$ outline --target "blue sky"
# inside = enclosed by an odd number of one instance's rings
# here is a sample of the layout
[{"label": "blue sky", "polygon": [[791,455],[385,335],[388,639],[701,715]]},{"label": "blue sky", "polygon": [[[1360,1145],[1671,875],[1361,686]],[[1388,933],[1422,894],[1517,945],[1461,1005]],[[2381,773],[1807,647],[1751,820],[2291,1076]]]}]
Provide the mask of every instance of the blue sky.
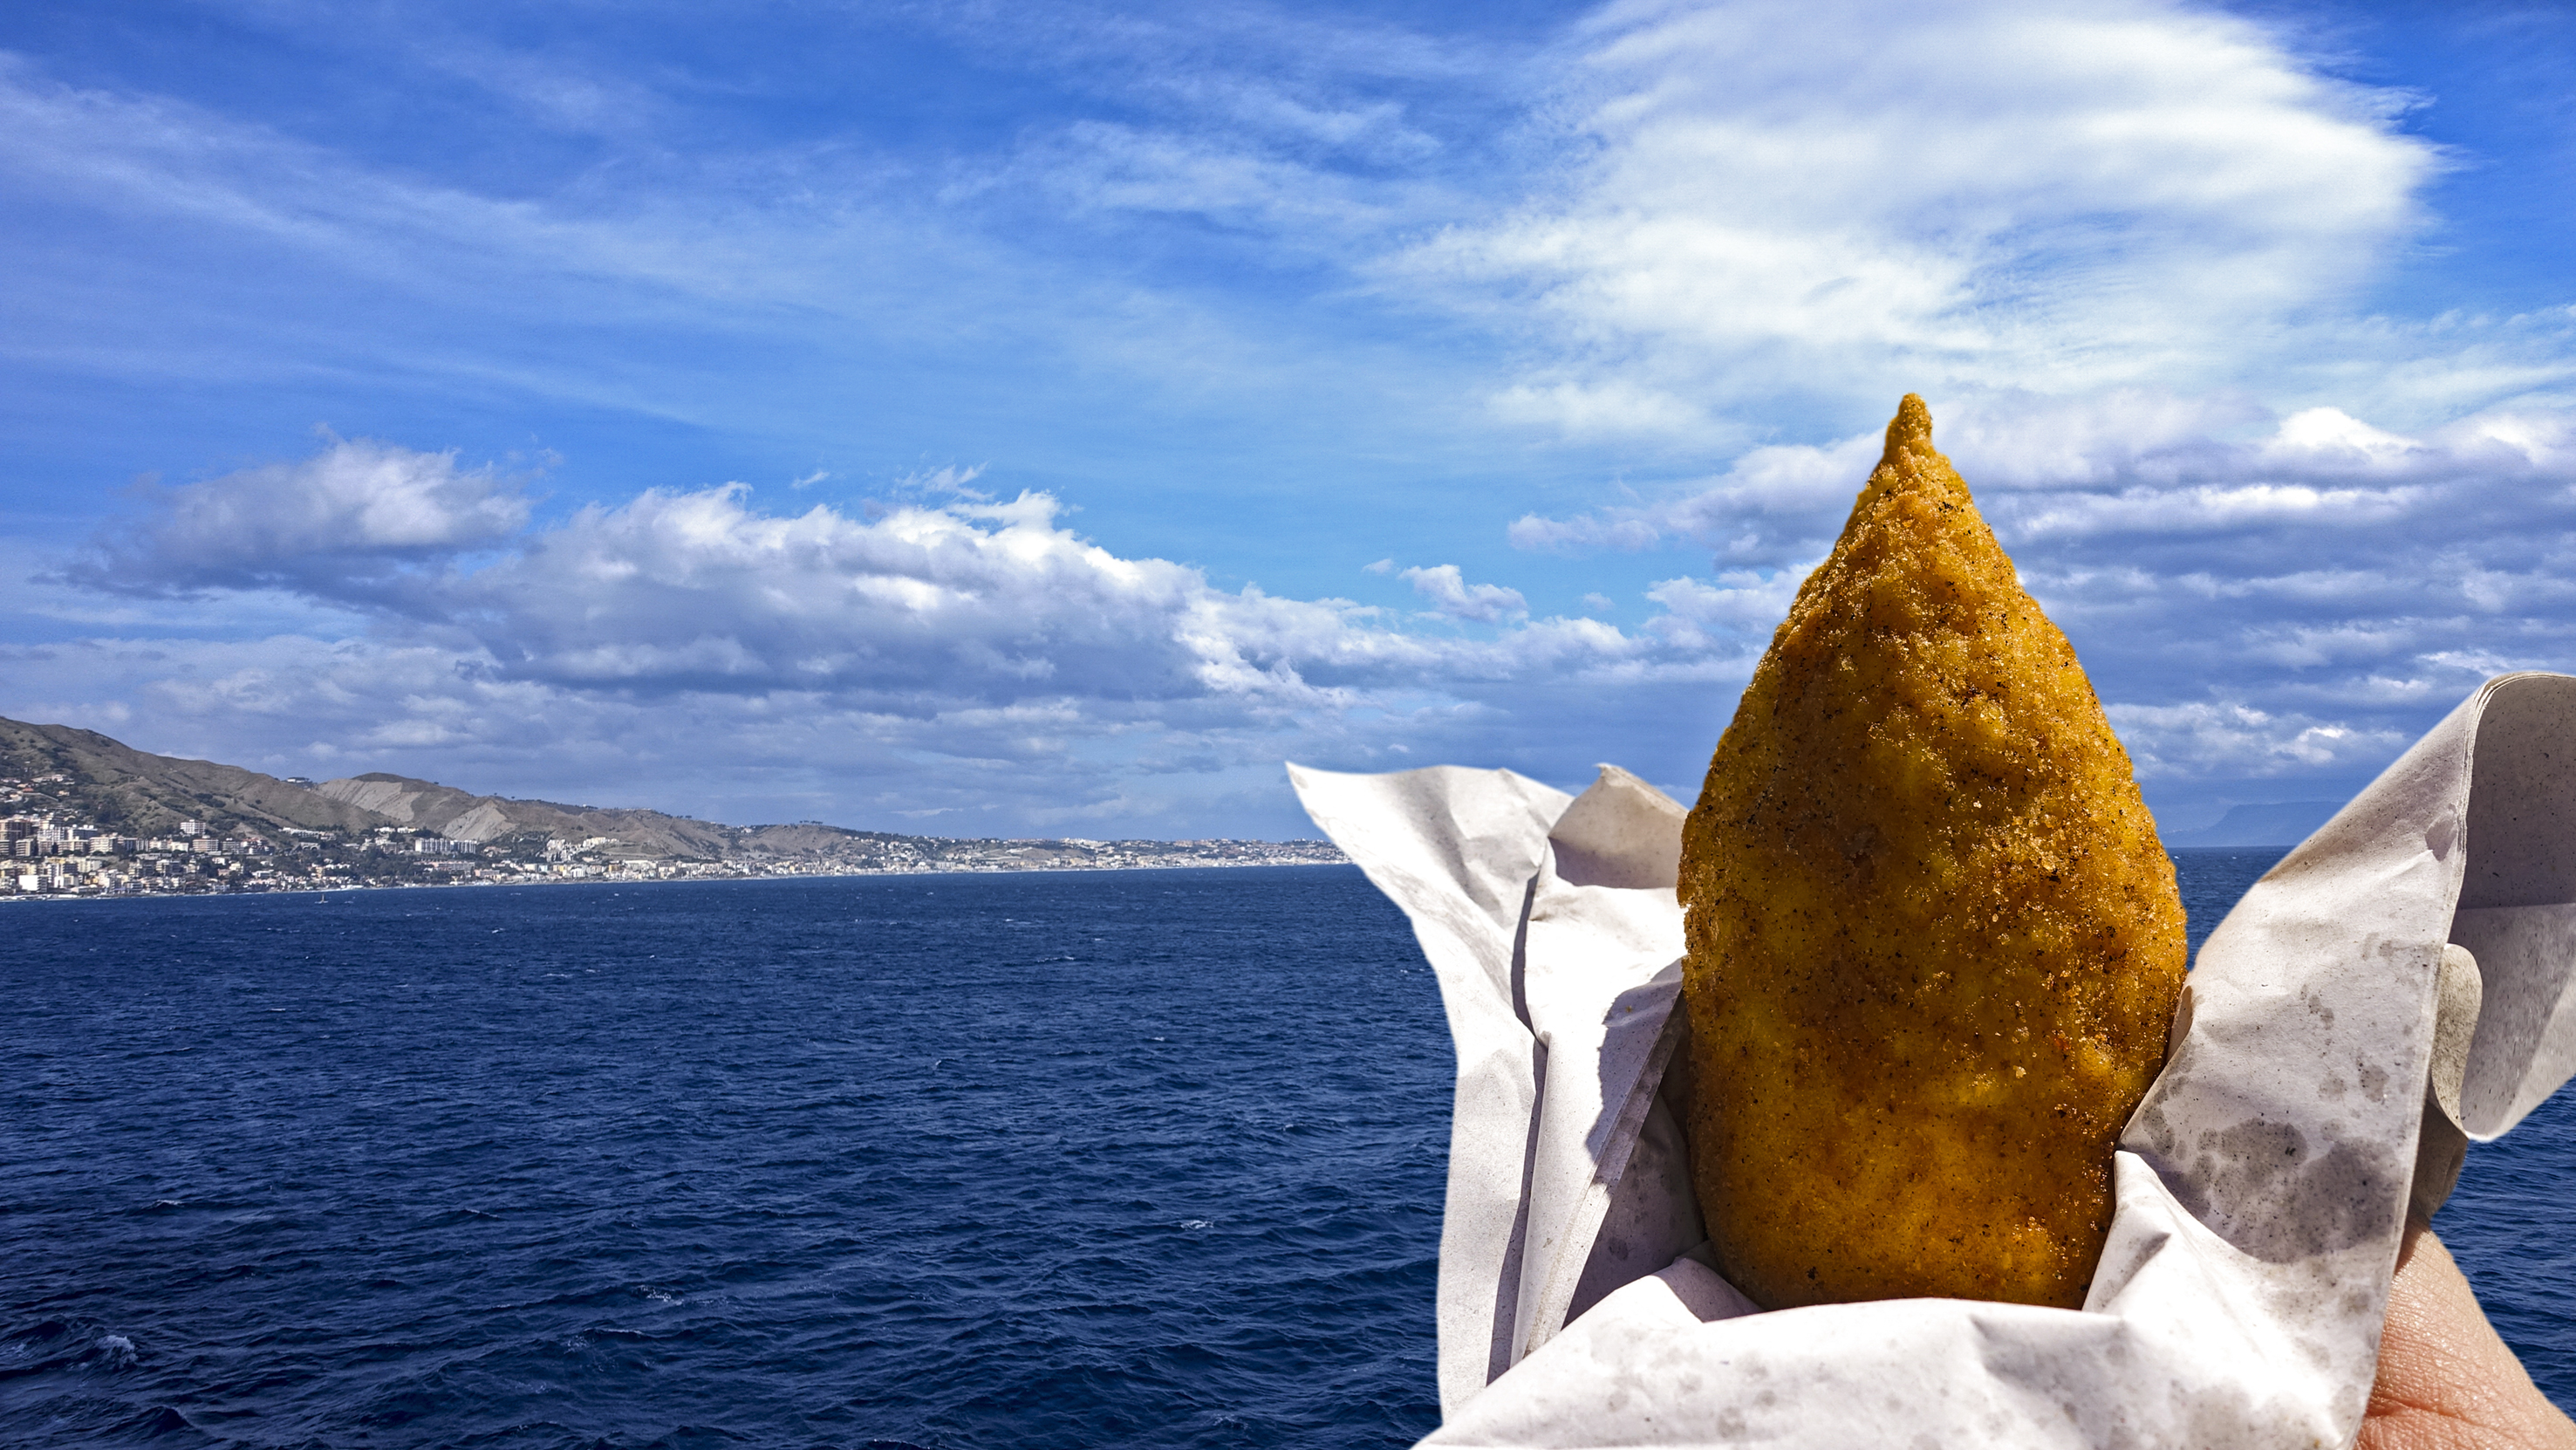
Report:
[{"label": "blue sky", "polygon": [[0,14],[1,565],[18,583],[0,642],[0,714],[95,727],[146,748],[319,777],[382,768],[510,794],[959,834],[1305,835],[1279,766],[1506,765],[1570,787],[1615,760],[1687,797],[1788,594],[1829,543],[1899,394],[1917,390],[2031,587],[2070,633],[2168,825],[2188,830],[2236,803],[2342,798],[2491,672],[2576,665],[2576,299],[2566,201],[2576,183],[2576,20],[2553,6],[2033,4],[347,6],[278,2],[28,7]]}]

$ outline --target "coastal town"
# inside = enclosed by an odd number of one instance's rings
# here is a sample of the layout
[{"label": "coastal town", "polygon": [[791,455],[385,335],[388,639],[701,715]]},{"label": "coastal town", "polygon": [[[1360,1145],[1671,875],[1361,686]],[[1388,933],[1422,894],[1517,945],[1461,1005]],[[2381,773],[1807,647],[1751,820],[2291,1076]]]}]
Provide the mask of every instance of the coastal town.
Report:
[{"label": "coastal town", "polygon": [[[370,887],[424,887],[949,872],[1136,869],[1342,863],[1346,858],[1327,842],[1219,840],[962,839],[845,831],[813,823],[753,829],[710,828],[713,845],[674,845],[671,831],[637,830],[635,838],[522,831],[480,841],[420,825],[308,827],[182,817],[158,834],[126,834],[79,807],[84,782],[69,773],[0,778],[0,895],[11,898],[297,891]],[[308,780],[283,783],[313,790]]]}]

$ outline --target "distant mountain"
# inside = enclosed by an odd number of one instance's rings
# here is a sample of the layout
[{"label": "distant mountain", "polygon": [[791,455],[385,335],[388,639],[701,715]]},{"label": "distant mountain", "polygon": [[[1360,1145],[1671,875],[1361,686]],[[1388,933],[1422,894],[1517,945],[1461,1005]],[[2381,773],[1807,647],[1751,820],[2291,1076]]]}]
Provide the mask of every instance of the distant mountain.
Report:
[{"label": "distant mountain", "polygon": [[147,754],[98,733],[60,725],[36,725],[0,718],[0,776],[42,782],[36,789],[94,822],[126,834],[155,837],[175,832],[181,819],[203,819],[213,828],[366,830],[389,822],[373,811],[325,796],[307,787],[231,765]]},{"label": "distant mountain", "polygon": [[54,813],[138,837],[166,837],[185,819],[200,820],[214,837],[293,830],[372,838],[380,830],[432,834],[494,848],[494,857],[562,859],[567,854],[642,869],[675,863],[722,863],[753,874],[822,870],[1013,870],[1342,860],[1340,853],[1324,843],[1093,841],[1013,841],[904,836],[806,822],[740,827],[632,808],[606,808],[480,795],[432,782],[377,772],[312,785],[213,762],[149,754],[88,730],[0,719],[0,813]]},{"label": "distant mountain", "polygon": [[589,807],[473,794],[436,783],[377,772],[312,786],[225,764],[145,753],[94,731],[0,719],[0,777],[26,782],[32,796],[15,809],[57,808],[121,833],[149,837],[175,834],[182,820],[199,819],[216,835],[296,829],[359,834],[390,826],[480,843],[558,840],[572,844],[605,839],[601,854],[628,859],[715,860],[744,855],[813,860],[844,857],[909,838],[807,823],[739,828],[639,809]]},{"label": "distant mountain", "polygon": [[737,832],[719,825],[645,810],[611,809],[476,795],[445,785],[382,773],[328,781],[313,788],[316,794],[378,816],[381,821],[435,832],[449,838],[484,843],[533,836],[576,841],[607,836],[640,854],[683,859],[721,856]]},{"label": "distant mountain", "polygon": [[2196,832],[2171,834],[2163,837],[2167,847],[2291,847],[2303,841],[2341,809],[2341,802],[2309,801],[2235,805],[2216,824]]},{"label": "distant mountain", "polygon": [[605,838],[604,855],[634,859],[713,860],[746,854],[791,859],[834,858],[908,838],[814,824],[733,827],[641,809],[603,808],[477,795],[439,784],[380,772],[308,785],[225,764],[145,753],[94,731],[0,719],[0,777],[27,782],[33,796],[16,809],[57,808],[125,834],[150,837],[174,834],[182,820],[199,819],[216,835],[297,829],[358,834],[389,826],[481,843],[556,840],[574,844]]},{"label": "distant mountain", "polygon": [[443,785],[384,772],[322,782],[312,790],[319,796],[377,816],[380,821],[478,843],[511,842],[531,837],[572,842],[603,838],[613,843],[603,853],[627,859],[716,860],[749,854],[798,859],[839,858],[870,846],[912,838],[805,823],[740,828],[636,808],[603,808],[472,794]]}]

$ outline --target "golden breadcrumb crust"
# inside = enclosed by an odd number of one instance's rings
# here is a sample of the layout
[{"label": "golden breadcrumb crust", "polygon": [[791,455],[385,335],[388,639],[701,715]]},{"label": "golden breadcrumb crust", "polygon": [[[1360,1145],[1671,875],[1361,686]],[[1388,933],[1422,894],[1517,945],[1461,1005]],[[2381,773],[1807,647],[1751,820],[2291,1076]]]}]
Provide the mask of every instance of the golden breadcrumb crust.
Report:
[{"label": "golden breadcrumb crust", "polygon": [[2069,644],[2029,596],[1949,461],[1932,447],[1929,410],[1909,394],[1831,555],[1804,583],[1719,743],[1686,831],[1678,892],[1687,911],[1686,999],[1693,1036],[1691,1144],[1697,1190],[1720,1264],[1733,1283],[1765,1307],[1937,1295],[2080,1307],[2111,1218],[2110,1172],[2116,1135],[2159,1069],[2185,966],[2184,920],[2172,871],[2118,742]]}]

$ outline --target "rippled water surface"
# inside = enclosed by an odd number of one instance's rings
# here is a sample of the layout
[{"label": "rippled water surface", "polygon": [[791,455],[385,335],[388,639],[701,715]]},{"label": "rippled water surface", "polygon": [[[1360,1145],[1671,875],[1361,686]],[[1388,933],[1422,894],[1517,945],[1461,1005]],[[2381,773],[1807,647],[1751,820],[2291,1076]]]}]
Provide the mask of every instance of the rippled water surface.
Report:
[{"label": "rippled water surface", "polygon": [[[1431,1300],[1451,1066],[1435,990],[1400,916],[1347,867],[863,879],[44,903],[0,910],[0,984],[11,1002],[0,1079],[0,1444],[1016,1446],[1403,1445],[1434,1425]],[[2576,1403],[2575,1119],[2562,1096],[2503,1144],[2479,1150],[2441,1227],[2518,1349],[2562,1403]],[[2181,854],[2196,936],[2271,858],[2241,853]]]}]

